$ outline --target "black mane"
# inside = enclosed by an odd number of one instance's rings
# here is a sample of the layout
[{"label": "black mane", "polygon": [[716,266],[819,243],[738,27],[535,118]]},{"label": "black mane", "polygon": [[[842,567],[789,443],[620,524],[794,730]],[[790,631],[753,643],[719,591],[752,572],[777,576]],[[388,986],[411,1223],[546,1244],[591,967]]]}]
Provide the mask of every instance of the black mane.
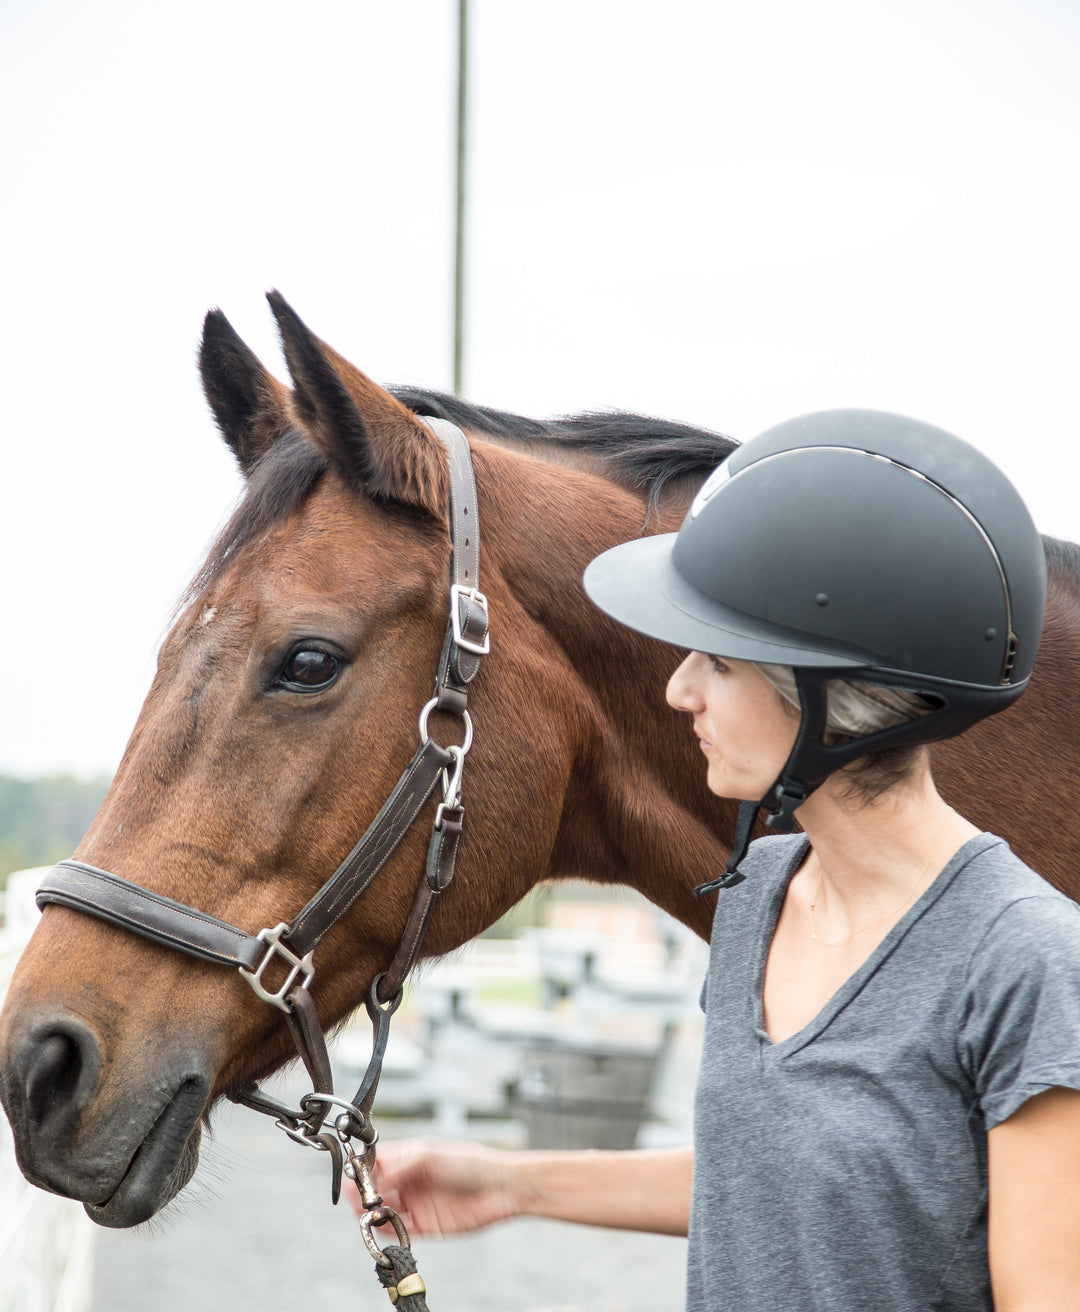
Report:
[{"label": "black mane", "polygon": [[[580,464],[620,485],[646,494],[650,514],[667,483],[685,480],[701,481],[739,445],[731,438],[683,424],[625,412],[586,413],[543,421],[473,404],[433,390],[393,386],[390,391],[416,415],[444,418],[485,438],[546,458]],[[214,543],[203,566],[185,594],[184,604],[196,598],[220,573],[236,553],[282,521],[308,496],[326,469],[328,461],[297,429],[280,437],[252,469],[243,499]]]},{"label": "black mane", "polygon": [[522,447],[543,458],[558,454],[585,457],[593,468],[620,485],[648,493],[650,508],[654,507],[664,487],[670,480],[694,478],[702,480],[739,445],[730,437],[684,424],[627,412],[589,412],[542,421],[471,403],[435,390],[392,386],[389,390],[417,415],[442,418],[490,439]]}]

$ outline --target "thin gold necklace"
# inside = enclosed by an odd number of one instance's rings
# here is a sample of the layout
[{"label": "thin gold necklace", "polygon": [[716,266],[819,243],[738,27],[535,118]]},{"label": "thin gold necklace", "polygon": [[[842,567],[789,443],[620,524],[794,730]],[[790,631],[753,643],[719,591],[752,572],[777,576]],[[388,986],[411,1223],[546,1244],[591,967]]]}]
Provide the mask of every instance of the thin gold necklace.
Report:
[{"label": "thin gold necklace", "polygon": [[819,859],[819,874],[810,904],[810,934],[812,939],[820,945],[829,947],[844,946],[856,936],[894,916],[906,906],[925,877],[927,873],[941,837],[948,822],[948,818],[936,835],[925,863],[917,879],[899,904],[879,917],[859,927],[841,940],[824,940],[818,937],[815,928],[814,915],[824,873],[824,868]]}]

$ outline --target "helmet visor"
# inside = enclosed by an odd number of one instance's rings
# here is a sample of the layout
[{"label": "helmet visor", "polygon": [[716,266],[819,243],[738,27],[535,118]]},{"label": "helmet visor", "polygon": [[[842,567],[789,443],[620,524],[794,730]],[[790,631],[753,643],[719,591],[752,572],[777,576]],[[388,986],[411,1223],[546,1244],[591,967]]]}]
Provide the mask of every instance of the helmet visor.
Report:
[{"label": "helmet visor", "polygon": [[742,660],[801,666],[855,668],[877,663],[875,655],[846,644],[823,642],[820,648],[807,647],[805,634],[723,604],[690,584],[676,569],[671,555],[677,534],[669,533],[625,542],[601,554],[588,565],[583,580],[586,593],[596,605],[614,619],[636,631],[679,647]]}]

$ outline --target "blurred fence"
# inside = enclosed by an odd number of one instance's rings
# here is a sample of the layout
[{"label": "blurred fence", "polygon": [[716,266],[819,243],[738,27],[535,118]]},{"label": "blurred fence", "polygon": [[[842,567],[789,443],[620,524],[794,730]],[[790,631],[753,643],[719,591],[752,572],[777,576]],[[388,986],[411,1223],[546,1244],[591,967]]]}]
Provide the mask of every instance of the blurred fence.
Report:
[{"label": "blurred fence", "polygon": [[[0,1312],[86,1312],[90,1305],[95,1229],[79,1204],[36,1189],[24,1180],[16,1164],[12,1139],[6,1118],[0,1113]],[[24,870],[8,877],[0,935],[0,1003],[5,993],[17,958],[33,930],[37,917],[33,894],[46,869]]]}]

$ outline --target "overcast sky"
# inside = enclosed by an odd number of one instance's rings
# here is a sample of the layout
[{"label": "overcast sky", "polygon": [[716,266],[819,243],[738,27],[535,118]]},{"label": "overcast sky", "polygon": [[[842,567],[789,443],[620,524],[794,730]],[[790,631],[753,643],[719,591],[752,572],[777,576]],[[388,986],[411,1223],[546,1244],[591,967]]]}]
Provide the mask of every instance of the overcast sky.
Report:
[{"label": "overcast sky", "polygon": [[[468,397],[538,415],[609,406],[647,411],[749,437],[778,420],[823,407],[862,405],[910,413],[960,433],[997,460],[1023,491],[1042,530],[1080,539],[1080,433],[1076,403],[1080,300],[1080,5],[1070,0],[671,0],[472,0]],[[199,0],[5,0],[0,8],[0,138],[4,450],[0,485],[3,621],[12,668],[4,682],[0,772],[112,771],[138,711],[174,601],[240,486],[201,400],[194,361],[203,313],[218,304],[275,372],[282,372],[262,292],[277,285],[317,332],[378,380],[450,387],[455,0]]]}]

